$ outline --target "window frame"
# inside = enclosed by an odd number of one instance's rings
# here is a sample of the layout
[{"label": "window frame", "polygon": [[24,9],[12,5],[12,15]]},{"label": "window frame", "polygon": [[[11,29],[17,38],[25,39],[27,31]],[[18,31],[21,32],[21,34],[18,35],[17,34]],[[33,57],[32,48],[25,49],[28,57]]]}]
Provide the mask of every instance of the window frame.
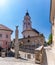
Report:
[{"label": "window frame", "polygon": [[2,36],[2,34],[0,34],[0,39]]},{"label": "window frame", "polygon": [[8,34],[6,34],[6,38],[8,38]]}]

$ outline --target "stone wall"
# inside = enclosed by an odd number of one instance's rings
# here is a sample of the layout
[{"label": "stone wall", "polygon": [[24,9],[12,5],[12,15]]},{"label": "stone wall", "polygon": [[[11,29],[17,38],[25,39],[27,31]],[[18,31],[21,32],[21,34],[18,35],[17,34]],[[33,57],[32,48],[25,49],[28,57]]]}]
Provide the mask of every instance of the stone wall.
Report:
[{"label": "stone wall", "polygon": [[40,65],[43,61],[43,57],[44,47],[42,47],[38,50],[39,49],[35,50],[35,63],[40,63]]}]

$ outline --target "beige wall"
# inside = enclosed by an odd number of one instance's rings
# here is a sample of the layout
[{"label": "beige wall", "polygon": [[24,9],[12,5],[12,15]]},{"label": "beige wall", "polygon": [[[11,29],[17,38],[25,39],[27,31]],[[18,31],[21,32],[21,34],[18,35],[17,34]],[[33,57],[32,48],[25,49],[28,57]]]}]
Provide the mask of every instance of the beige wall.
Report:
[{"label": "beige wall", "polygon": [[32,31],[27,31],[23,32],[23,38],[25,36],[26,37],[30,36],[30,37],[34,36],[38,36],[38,34],[36,32]]},{"label": "beige wall", "polygon": [[51,4],[51,17],[50,15],[52,26],[52,46],[55,50],[55,0],[50,0],[52,1]]},{"label": "beige wall", "polygon": [[51,5],[51,22],[53,23],[54,18],[55,14],[55,0],[52,0]]},{"label": "beige wall", "polygon": [[[29,45],[32,44],[36,45],[36,44],[40,43],[38,44],[43,45],[45,41],[45,38],[41,36],[33,36],[35,37],[25,38],[19,39],[19,45],[20,43],[25,44],[23,43],[27,44],[28,42],[29,39],[30,41]],[[14,41],[13,39],[13,43],[16,43]]]},{"label": "beige wall", "polygon": [[54,49],[55,47],[55,17],[54,20],[54,24],[52,26],[52,33],[53,37],[52,40]]},{"label": "beige wall", "polygon": [[[35,54],[23,52],[21,51],[19,51],[20,57],[26,59],[34,61],[35,59]],[[30,59],[26,56],[29,54],[31,55],[31,58]]]}]

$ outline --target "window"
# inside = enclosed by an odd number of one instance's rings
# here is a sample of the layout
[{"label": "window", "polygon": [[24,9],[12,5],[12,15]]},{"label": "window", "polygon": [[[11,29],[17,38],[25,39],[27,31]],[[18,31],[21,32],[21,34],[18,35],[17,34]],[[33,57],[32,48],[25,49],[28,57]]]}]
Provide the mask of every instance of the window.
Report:
[{"label": "window", "polygon": [[2,34],[0,34],[0,37],[2,37]]},{"label": "window", "polygon": [[31,55],[29,53],[27,56],[28,59],[31,59]]},{"label": "window", "polygon": [[30,42],[30,40],[27,41]]},{"label": "window", "polygon": [[0,47],[2,43],[1,42],[0,40]]},{"label": "window", "polygon": [[30,23],[27,24],[30,25]]},{"label": "window", "polygon": [[7,41],[6,44],[7,46]]},{"label": "window", "polygon": [[30,35],[28,35],[28,38],[30,38]]},{"label": "window", "polygon": [[25,39],[25,36],[24,37]]},{"label": "window", "polygon": [[25,22],[24,25],[26,24]]},{"label": "window", "polygon": [[6,35],[6,38],[8,38],[8,35]]}]

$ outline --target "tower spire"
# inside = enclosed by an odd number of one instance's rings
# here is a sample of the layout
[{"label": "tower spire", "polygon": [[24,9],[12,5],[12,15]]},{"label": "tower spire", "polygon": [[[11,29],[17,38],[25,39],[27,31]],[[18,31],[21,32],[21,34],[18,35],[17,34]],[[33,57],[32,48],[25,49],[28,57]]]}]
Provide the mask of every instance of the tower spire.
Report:
[{"label": "tower spire", "polygon": [[27,9],[26,16],[28,15],[29,16],[28,10]]},{"label": "tower spire", "polygon": [[[23,31],[31,30],[32,28],[32,26],[31,17],[29,16],[28,9],[24,17],[23,24]],[[23,36],[24,36],[24,35],[23,34]]]}]

